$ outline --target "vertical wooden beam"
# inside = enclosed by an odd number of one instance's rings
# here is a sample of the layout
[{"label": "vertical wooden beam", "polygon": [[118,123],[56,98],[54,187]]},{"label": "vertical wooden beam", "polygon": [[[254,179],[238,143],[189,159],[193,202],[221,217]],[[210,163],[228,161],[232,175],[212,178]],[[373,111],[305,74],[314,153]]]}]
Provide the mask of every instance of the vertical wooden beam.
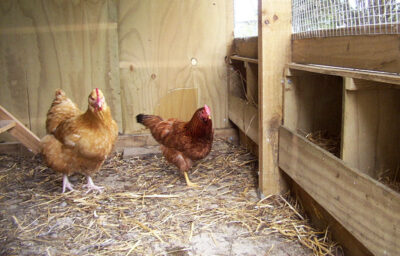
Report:
[{"label": "vertical wooden beam", "polygon": [[246,76],[247,94],[248,100],[252,103],[258,104],[258,64],[248,62],[244,62],[244,64],[246,71]]},{"label": "vertical wooden beam", "polygon": [[259,0],[259,34],[258,38],[259,78],[259,169],[259,183],[260,191],[265,195],[282,193],[286,187],[281,173],[278,166],[278,131],[282,121],[282,91],[285,65],[290,62],[291,22],[291,0]]}]

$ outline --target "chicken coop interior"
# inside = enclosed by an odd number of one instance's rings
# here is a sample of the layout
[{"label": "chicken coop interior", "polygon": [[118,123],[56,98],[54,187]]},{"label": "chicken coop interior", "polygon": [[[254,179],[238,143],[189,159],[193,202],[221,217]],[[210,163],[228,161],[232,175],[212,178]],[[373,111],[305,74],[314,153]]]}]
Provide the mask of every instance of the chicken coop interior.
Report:
[{"label": "chicken coop interior", "polygon": [[[0,254],[9,255],[367,255],[400,255],[400,0],[150,0],[4,0],[0,5]],[[104,187],[103,193],[86,193],[83,188],[85,175],[72,174],[70,180],[78,191],[61,192],[63,176],[44,163],[41,139],[58,131],[49,132],[46,126],[49,109],[59,88],[83,111],[90,110],[90,94],[95,87],[101,90],[118,128],[117,138],[99,171],[92,176],[94,182]],[[214,130],[211,153],[193,162],[186,174],[200,187],[190,187],[187,179],[159,148],[160,140],[151,129],[139,122],[138,114],[147,114],[189,122],[199,108],[206,109]],[[94,139],[107,141],[108,136],[99,135]]]}]

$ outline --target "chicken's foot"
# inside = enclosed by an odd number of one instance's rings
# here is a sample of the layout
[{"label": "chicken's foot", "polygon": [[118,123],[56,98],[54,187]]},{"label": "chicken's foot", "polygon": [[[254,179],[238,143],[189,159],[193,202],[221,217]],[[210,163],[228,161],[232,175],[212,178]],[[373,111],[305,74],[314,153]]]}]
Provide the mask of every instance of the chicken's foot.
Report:
[{"label": "chicken's foot", "polygon": [[195,183],[192,183],[189,179],[187,172],[184,172],[184,176],[187,184],[187,186],[192,187],[198,187],[200,186]]},{"label": "chicken's foot", "polygon": [[74,191],[73,186],[69,181],[68,177],[65,173],[63,176],[63,184],[62,193],[64,193],[67,187],[70,191]]},{"label": "chicken's foot", "polygon": [[98,186],[97,187],[94,183],[91,177],[89,176],[87,176],[87,181],[88,181],[86,185],[82,186],[88,188],[88,191],[87,189],[86,194],[93,190],[95,190],[99,192],[100,194],[103,190],[103,187]]}]

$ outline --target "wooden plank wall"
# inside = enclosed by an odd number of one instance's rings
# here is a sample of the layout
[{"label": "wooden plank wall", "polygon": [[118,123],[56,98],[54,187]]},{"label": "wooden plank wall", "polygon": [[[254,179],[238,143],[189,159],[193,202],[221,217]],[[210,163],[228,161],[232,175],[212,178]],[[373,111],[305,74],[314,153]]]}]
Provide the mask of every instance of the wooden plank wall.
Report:
[{"label": "wooden plank wall", "polygon": [[70,97],[82,108],[87,108],[87,97],[92,88],[97,87],[101,88],[107,96],[107,102],[111,107],[116,120],[121,124],[121,114],[119,102],[119,83],[117,25],[117,9],[115,1],[108,0],[100,1],[26,1],[0,1],[0,71],[2,75],[0,79],[0,98],[1,104],[39,136],[44,135],[45,118],[56,88],[63,88]]},{"label": "wooden plank wall", "polygon": [[70,97],[84,110],[87,106],[87,96],[92,88],[99,87],[104,91],[115,119],[124,133],[138,133],[144,128],[136,124],[135,115],[141,112],[188,119],[197,107],[208,104],[211,108],[215,128],[228,127],[227,114],[227,68],[224,60],[233,37],[233,2],[228,0],[200,1],[146,0],[135,0],[63,1],[53,0],[33,1],[29,0],[13,1],[0,1],[0,73],[0,103],[39,136],[44,135],[45,118],[56,88],[63,88]]},{"label": "wooden plank wall", "polygon": [[138,0],[120,0],[119,5],[119,29],[120,65],[122,100],[124,125],[123,129],[125,133],[134,133],[144,130],[144,127],[136,123],[135,116],[140,113],[160,114],[165,117],[176,117],[184,119],[189,119],[197,108],[206,104],[211,107],[214,128],[228,127],[227,95],[228,91],[226,57],[233,37],[233,2],[224,0],[204,1],[189,0],[179,1],[152,0],[148,1]]}]

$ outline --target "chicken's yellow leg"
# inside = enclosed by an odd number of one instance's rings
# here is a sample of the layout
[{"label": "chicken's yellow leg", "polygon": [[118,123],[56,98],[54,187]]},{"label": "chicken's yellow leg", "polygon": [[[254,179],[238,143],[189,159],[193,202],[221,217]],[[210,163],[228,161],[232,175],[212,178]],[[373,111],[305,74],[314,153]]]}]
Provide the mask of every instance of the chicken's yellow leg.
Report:
[{"label": "chicken's yellow leg", "polygon": [[192,187],[198,187],[200,186],[195,183],[192,183],[189,179],[187,172],[184,172],[184,176],[187,183],[187,186]]}]

